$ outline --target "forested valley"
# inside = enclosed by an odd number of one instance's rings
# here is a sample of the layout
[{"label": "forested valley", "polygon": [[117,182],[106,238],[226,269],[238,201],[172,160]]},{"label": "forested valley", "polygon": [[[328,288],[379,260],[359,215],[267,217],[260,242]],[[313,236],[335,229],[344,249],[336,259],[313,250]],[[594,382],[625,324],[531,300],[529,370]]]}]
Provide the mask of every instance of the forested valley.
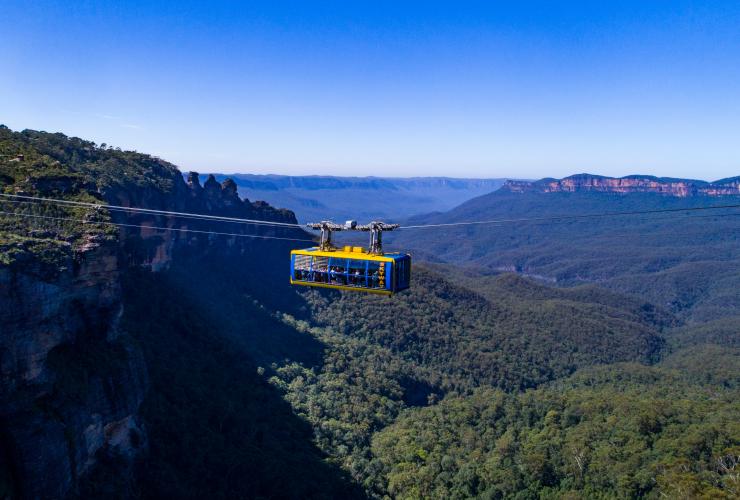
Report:
[{"label": "forested valley", "polygon": [[[175,222],[165,217],[4,201],[0,224],[1,284],[45,300],[48,321],[60,324],[60,341],[43,357],[25,359],[1,387],[0,496],[24,497],[31,487],[23,471],[37,463],[23,461],[44,428],[50,467],[66,455],[73,467],[67,495],[88,498],[585,498],[737,498],[740,494],[740,331],[738,327],[737,226],[732,217],[702,219],[676,227],[668,217],[642,223],[635,235],[628,224],[565,224],[484,232],[462,230],[447,240],[401,233],[388,244],[413,250],[412,289],[392,297],[290,288],[287,263],[290,249],[311,245],[307,242],[179,233],[158,228],[248,233],[246,228],[199,221]],[[175,166],[145,154],[118,150],[67,136],[1,128],[0,133],[0,192],[89,202],[116,201],[151,207],[293,222],[292,214],[238,198],[231,182],[186,183]],[[132,422],[125,446],[111,439],[80,460],[97,428],[91,415],[107,412],[115,422]],[[36,333],[9,322],[3,325],[0,353],[24,353],[17,345],[34,345]],[[571,199],[579,209],[613,210],[614,195]],[[547,195],[522,193],[520,209],[547,213]],[[679,201],[639,195],[615,202],[655,206]],[[298,239],[312,237],[298,229],[261,230],[260,235]],[[96,293],[77,292],[79,272],[93,265],[85,280],[96,280]],[[492,219],[513,208],[509,192],[489,210]],[[49,313],[51,303],[74,294],[71,306]],[[6,317],[15,318],[13,294],[2,298]],[[122,405],[133,410],[126,418],[116,412]],[[554,195],[555,211],[567,206]],[[114,407],[98,411],[101,399]],[[3,367],[16,366],[3,354]],[[105,225],[112,221],[136,227]]]}]

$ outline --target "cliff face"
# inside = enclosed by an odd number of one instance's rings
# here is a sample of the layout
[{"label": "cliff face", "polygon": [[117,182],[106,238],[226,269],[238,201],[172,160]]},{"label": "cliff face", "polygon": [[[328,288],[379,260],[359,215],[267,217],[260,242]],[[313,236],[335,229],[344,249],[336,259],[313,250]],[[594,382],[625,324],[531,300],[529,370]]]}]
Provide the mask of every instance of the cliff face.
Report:
[{"label": "cliff face", "polygon": [[[122,276],[131,266],[161,270],[180,256],[213,252],[246,254],[254,239],[157,229],[162,228],[305,237],[303,232],[228,223],[214,229],[213,224],[198,220],[114,212],[108,215],[115,221],[133,225],[118,229],[48,223],[43,227],[20,218],[0,219],[0,436],[0,494],[29,498],[56,498],[78,493],[81,480],[107,459],[117,460],[117,472],[124,484],[134,458],[147,448],[147,435],[137,414],[147,389],[147,370],[141,354],[118,324],[122,314]],[[22,134],[12,133],[0,129],[0,149],[13,152],[11,161],[0,159],[0,191],[50,197],[91,196],[108,204],[289,222],[296,222],[291,212],[239,199],[233,181],[220,184],[211,176],[202,187],[196,174],[191,174],[187,184],[175,167],[145,155],[69,146],[74,139],[37,133],[44,141],[58,141],[62,147],[30,150]],[[76,168],[67,153],[72,148],[75,154],[101,155],[93,165],[103,165],[101,173],[91,167]],[[141,175],[122,182],[110,182],[133,165]]]},{"label": "cliff face", "polygon": [[[120,233],[122,242],[129,264],[149,266],[154,272],[166,268],[174,256],[182,253],[203,255],[213,252],[225,252],[243,254],[250,250],[252,238],[217,236],[203,233],[178,231],[182,229],[197,231],[212,231],[259,236],[292,236],[302,239],[307,237],[302,231],[257,225],[237,223],[219,223],[217,227],[211,222],[188,218],[167,217],[145,214],[131,214],[113,213],[113,221],[144,226],[140,228],[121,227]],[[172,179],[173,187],[169,192],[153,189],[136,190],[124,189],[114,189],[104,193],[104,197],[108,203],[115,205],[139,207],[176,212],[183,212],[289,223],[297,223],[292,211],[274,208],[263,202],[253,202],[239,197],[235,183],[230,178],[219,184],[211,174],[202,186],[198,174],[191,172],[186,183],[178,173]],[[176,229],[169,232],[158,228]]]},{"label": "cliff face", "polygon": [[118,329],[117,320],[122,312],[117,244],[110,241],[89,241],[82,251],[74,252],[68,244],[58,247],[55,266],[46,263],[33,251],[16,254],[14,262],[0,268],[0,369],[2,376],[0,387],[0,418],[3,424],[2,445],[10,463],[15,495],[30,498],[59,498],[76,487],[78,479],[86,473],[104,453],[131,458],[145,445],[144,434],[138,424],[136,414],[145,390],[145,368],[138,352],[126,343],[125,334]]},{"label": "cliff face", "polygon": [[692,180],[659,178],[647,176],[630,176],[619,178],[614,178],[585,174],[580,174],[558,180],[548,179],[533,182],[523,181],[507,181],[502,189],[514,192],[578,192],[635,193],[654,193],[676,197],[740,195],[740,177],[726,179],[710,183],[701,181]]}]

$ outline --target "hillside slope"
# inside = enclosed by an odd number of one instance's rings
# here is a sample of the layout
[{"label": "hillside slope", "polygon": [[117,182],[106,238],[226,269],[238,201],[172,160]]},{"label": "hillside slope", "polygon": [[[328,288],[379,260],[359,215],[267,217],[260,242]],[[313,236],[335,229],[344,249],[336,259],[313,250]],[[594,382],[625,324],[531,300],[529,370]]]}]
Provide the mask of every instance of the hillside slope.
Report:
[{"label": "hillside slope", "polygon": [[390,299],[353,294],[329,295],[311,292],[304,294],[311,305],[314,319],[344,334],[386,347],[408,361],[426,368],[437,375],[432,383],[448,390],[459,390],[481,385],[491,385],[508,390],[519,390],[570,374],[579,367],[630,360],[648,362],[657,358],[662,344],[660,330],[671,323],[670,316],[633,302],[614,298],[611,304],[599,304],[576,296],[564,297],[548,296],[541,285],[513,276],[501,276],[490,290],[487,298],[449,282],[438,274],[417,265],[414,275],[414,285],[411,291]]},{"label": "hillside slope", "polygon": [[740,309],[740,290],[736,285],[740,277],[740,228],[739,209],[686,213],[678,212],[641,216],[634,215],[598,218],[549,220],[556,216],[686,208],[716,205],[740,204],[740,196],[669,196],[652,192],[622,193],[583,191],[567,192],[515,191],[504,189],[469,201],[446,213],[412,218],[408,225],[449,223],[486,220],[548,218],[543,221],[501,223],[489,225],[409,229],[389,238],[393,245],[411,249],[418,258],[464,266],[479,274],[508,271],[540,277],[562,285],[593,283],[618,291],[643,297],[650,302],[673,311],[685,319],[700,322],[737,314]]}]

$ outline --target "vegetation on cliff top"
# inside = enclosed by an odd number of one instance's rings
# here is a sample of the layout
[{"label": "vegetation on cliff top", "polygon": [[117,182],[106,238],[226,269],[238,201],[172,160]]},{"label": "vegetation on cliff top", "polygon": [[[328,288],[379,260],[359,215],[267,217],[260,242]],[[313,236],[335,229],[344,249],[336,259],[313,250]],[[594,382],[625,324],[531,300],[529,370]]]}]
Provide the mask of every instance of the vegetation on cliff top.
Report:
[{"label": "vegetation on cliff top", "polygon": [[174,179],[181,174],[174,165],[150,155],[111,147],[58,133],[51,133],[29,130],[14,132],[0,125],[0,165],[1,169],[0,186],[12,184],[25,191],[64,194],[74,194],[82,192],[101,192],[116,187],[123,189],[148,188],[163,192],[171,192],[174,187]]},{"label": "vegetation on cliff top", "polygon": [[[104,192],[113,189],[127,190],[142,188],[170,191],[179,172],[174,166],[145,154],[110,148],[77,138],[28,130],[16,133],[0,125],[0,193],[59,198],[90,203],[100,203]],[[86,244],[116,240],[118,233],[117,228],[106,223],[111,221],[110,213],[89,208],[65,206],[4,198],[0,198],[0,211],[24,216],[0,214],[0,244],[4,244],[3,258],[8,265],[23,257],[27,259],[37,258],[42,263],[63,265],[73,252]]]}]

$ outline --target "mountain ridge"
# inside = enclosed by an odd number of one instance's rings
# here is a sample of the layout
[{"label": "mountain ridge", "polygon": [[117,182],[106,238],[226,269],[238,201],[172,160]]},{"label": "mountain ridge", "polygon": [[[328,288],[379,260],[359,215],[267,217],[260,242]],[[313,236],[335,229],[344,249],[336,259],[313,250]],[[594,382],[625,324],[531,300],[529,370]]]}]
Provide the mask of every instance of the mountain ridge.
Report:
[{"label": "mountain ridge", "polygon": [[328,189],[355,187],[366,189],[388,188],[396,189],[400,186],[416,185],[427,186],[447,186],[457,189],[463,189],[472,185],[484,187],[497,185],[503,179],[493,178],[460,178],[444,176],[383,177],[385,176],[347,176],[313,175],[299,176],[275,174],[231,174],[213,173],[217,177],[228,177],[234,179],[238,185],[276,189],[291,187],[301,187],[309,189]]}]

